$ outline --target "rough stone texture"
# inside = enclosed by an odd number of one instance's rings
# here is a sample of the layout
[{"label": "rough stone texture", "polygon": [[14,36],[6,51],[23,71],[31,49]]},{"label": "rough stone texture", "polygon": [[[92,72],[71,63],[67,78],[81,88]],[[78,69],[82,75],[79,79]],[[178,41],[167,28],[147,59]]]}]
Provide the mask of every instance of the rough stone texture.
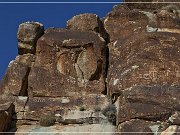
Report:
[{"label": "rough stone texture", "polygon": [[38,41],[37,45],[37,49],[35,65],[33,66],[29,76],[29,84],[28,91],[31,96],[49,96],[53,97],[68,96],[75,96],[74,94],[78,95],[82,93],[99,94],[105,90],[105,69],[106,65],[105,48],[105,43],[103,39],[93,32],[89,32],[71,31],[63,29],[49,29]]},{"label": "rough stone texture", "polygon": [[1,82],[0,83],[0,94],[10,95],[21,96],[27,96],[27,91],[28,79],[28,75],[30,71],[30,67],[32,63],[34,60],[34,56],[29,54],[25,55],[19,56],[17,56],[15,60],[10,62],[6,72]]},{"label": "rough stone texture", "polygon": [[[10,94],[18,96],[19,95],[26,95],[27,91],[26,93],[26,88],[24,87],[28,87],[22,82],[26,81],[27,75],[29,71],[28,67],[23,65],[19,63],[18,63],[15,62],[10,65],[12,66],[8,68],[4,77],[2,81],[1,82],[1,93],[4,94]],[[23,83],[23,87],[22,85]]]},{"label": "rough stone texture", "polygon": [[[166,134],[168,135],[172,133],[176,133],[176,127],[172,132],[171,129],[175,127],[167,127],[169,126],[168,123],[162,122],[154,122],[143,120],[137,119],[133,119],[129,121],[127,121],[118,125],[118,132],[122,132],[117,134],[118,135],[128,135],[132,134],[133,131],[135,135],[136,134],[150,135],[159,134],[163,135],[166,133],[164,132],[169,132],[169,133]],[[127,132],[125,133],[123,133],[123,132]],[[128,132],[130,133],[126,133]]]},{"label": "rough stone texture", "polygon": [[[110,36],[109,53],[109,65],[107,83],[108,81],[108,93],[112,98],[117,110],[116,125],[119,125],[118,132],[151,132],[149,134],[155,134],[155,132],[162,132],[161,134],[166,134],[166,132],[176,133],[178,129],[180,96],[180,77],[179,73],[180,63],[179,59],[180,55],[179,44],[180,41],[179,36],[179,9],[172,11],[169,10],[176,7],[163,5],[161,8],[154,6],[157,10],[152,9],[153,6],[148,8],[146,4],[138,4],[143,7],[138,7],[136,4],[130,3],[122,5],[115,6],[112,12],[107,15],[104,21],[105,27]],[[166,127],[160,131],[156,126],[158,122],[166,122]],[[150,126],[159,130],[153,131]],[[178,10],[178,14],[174,13]],[[140,17],[135,14],[142,15]],[[171,126],[172,123],[176,126]],[[138,17],[140,19],[135,20]]]},{"label": "rough stone texture", "polygon": [[30,67],[34,64],[36,56],[35,58],[35,55],[31,54],[25,54],[23,55],[18,55],[15,60],[16,61],[23,64],[28,66],[29,67]]},{"label": "rough stone texture", "polygon": [[[25,111],[23,119],[29,119],[38,121],[42,114],[43,115],[44,114],[51,115],[59,117],[62,117],[63,120],[67,120],[65,121],[61,121],[60,123],[64,123],[68,124],[67,119],[71,123],[72,121],[76,119],[76,120],[80,119],[84,120],[90,118],[104,119],[104,120],[108,119],[102,113],[103,109],[110,104],[110,103],[109,99],[106,96],[102,95],[98,95],[95,94],[91,95],[84,95],[77,97],[66,97],[56,98],[42,97],[38,97],[30,98],[27,103],[25,109]],[[75,124],[77,123],[75,122],[74,122]],[[85,123],[87,122],[82,122]]]},{"label": "rough stone texture", "polygon": [[[23,125],[18,127],[17,132],[29,132],[24,135],[28,135],[35,134],[32,132],[36,132],[37,135],[39,131],[40,132],[44,132],[49,133],[53,135],[59,134],[64,135],[72,135],[72,132],[77,135],[81,134],[86,135],[101,135],[101,131],[103,135],[104,133],[102,132],[106,132],[106,135],[111,135],[115,134],[110,132],[114,132],[115,128],[116,127],[108,124],[98,124],[82,125],[60,125],[58,124],[50,127],[42,127],[38,125]],[[18,133],[15,133],[15,135],[17,134],[18,135]]]},{"label": "rough stone texture", "polygon": [[[180,40],[179,36],[180,32],[180,9],[179,4],[171,4],[165,3],[161,4],[149,3],[151,4],[140,3],[138,4],[132,3],[125,3],[120,5],[114,6],[113,10],[107,14],[105,18],[101,19],[95,14],[80,14],[70,19],[67,23],[67,29],[53,28],[48,29],[44,32],[42,24],[31,22],[21,24],[18,31],[19,56],[16,57],[15,61],[11,62],[3,79],[0,84],[0,131],[6,131],[7,127],[12,129],[8,131],[29,132],[26,134],[33,134],[33,132],[56,132],[54,134],[61,132],[92,132],[93,135],[97,132],[105,132],[111,134],[115,131],[119,134],[137,134],[140,132],[144,134],[159,134],[163,135],[178,134],[180,131],[180,75],[179,71],[180,67]],[[53,125],[50,127],[41,127],[42,121],[44,126]],[[156,2],[157,0],[149,0],[149,2]],[[160,1],[167,2],[167,0],[159,0]],[[143,2],[143,0],[138,0],[138,2]],[[126,0],[129,2],[133,0]]]},{"label": "rough stone texture", "polygon": [[106,30],[109,35],[110,39],[110,41],[112,41],[116,40],[120,38],[121,39],[128,37],[133,34],[135,33],[136,34],[143,31],[146,31],[146,27],[148,24],[148,17],[144,14],[140,12],[132,10],[129,10],[127,6],[119,5],[121,6],[116,7],[105,17],[104,21],[104,25]]},{"label": "rough stone texture", "polygon": [[138,119],[132,119],[132,120],[124,122],[118,125],[117,131],[118,131],[117,135],[128,135],[132,134],[133,131],[136,134],[141,134],[143,133],[144,135],[155,134],[167,135],[174,134],[179,134],[179,131],[180,127],[176,125],[172,125],[172,126],[165,122],[155,122],[149,121]]},{"label": "rough stone texture", "polygon": [[0,109],[0,132],[3,132],[7,131],[10,127],[11,122],[12,118],[12,113],[13,115],[14,108],[13,104],[9,102],[4,103],[3,104],[1,100]]},{"label": "rough stone texture", "polygon": [[[126,40],[119,40],[112,42],[109,46],[110,50],[108,80],[108,92],[112,97],[116,105],[117,109],[117,119],[116,124],[138,118],[153,121],[167,121],[173,112],[175,110],[179,111],[180,96],[179,89],[180,80],[179,71],[180,63],[178,58],[180,57],[179,48],[179,34],[165,33],[143,33],[145,34],[130,37]],[[117,101],[118,95],[119,97]],[[136,129],[140,131],[140,129]]]},{"label": "rough stone texture", "polygon": [[43,35],[44,31],[44,26],[41,24],[37,22],[26,22],[21,24],[20,23],[17,35],[18,41],[18,52],[20,55],[28,53],[30,53],[34,54],[36,50],[36,43],[38,39],[39,38]]},{"label": "rough stone texture", "polygon": [[[139,9],[147,11],[152,10],[156,11],[162,8],[163,7],[171,4],[171,6],[173,2],[179,2],[179,0],[124,0],[124,2],[128,2],[124,4],[127,5],[129,9]],[[179,5],[178,6],[180,5],[177,3],[173,5],[177,5],[175,6]],[[144,3],[145,2],[147,3]],[[164,3],[161,3],[162,2]]]},{"label": "rough stone texture", "polygon": [[[138,34],[144,32],[165,32],[180,33],[178,29],[180,28],[179,22],[180,12],[179,7],[170,5],[169,7],[167,4],[162,6],[162,8],[158,8],[155,6],[151,6],[157,9],[155,12],[153,9],[147,11],[143,9],[142,10],[138,4],[129,4],[134,8],[130,9],[128,4],[121,4],[123,5],[118,5],[114,7],[112,11],[108,13],[104,20],[104,26],[110,38],[110,42],[119,39],[125,39],[129,37],[130,36]],[[144,4],[139,4],[143,7]],[[152,4],[147,4],[148,7]],[[138,6],[140,9],[137,8]],[[162,4],[157,4],[160,5]]]},{"label": "rough stone texture", "polygon": [[[180,40],[179,38],[179,34],[163,33],[144,33],[144,34],[130,37],[126,40],[118,40],[113,43],[109,45],[110,50],[109,65],[109,72],[108,76],[109,90],[110,96],[114,93],[120,93],[124,90],[131,87],[145,85],[149,86],[156,85],[179,85],[180,79],[179,72],[180,62],[178,58],[180,57],[179,48],[179,44]],[[178,94],[177,92],[173,95]]]},{"label": "rough stone texture", "polygon": [[71,30],[89,31],[93,31],[99,33],[100,33],[101,36],[106,40],[108,40],[108,36],[103,26],[103,24],[99,17],[95,14],[79,14],[81,15],[77,15],[72,18],[71,19],[67,21],[67,28]]},{"label": "rough stone texture", "polygon": [[28,100],[28,97],[22,96],[17,96],[7,95],[3,95],[0,97],[0,101],[1,101],[0,103],[5,103],[8,102],[6,103],[10,102],[13,103],[14,107],[14,113],[12,119],[15,120],[22,120],[23,118],[24,113],[25,109],[25,106]]},{"label": "rough stone texture", "polygon": [[144,87],[138,87],[134,88],[134,87],[124,91],[123,95],[120,96],[116,102],[117,110],[117,123],[120,123],[128,120],[137,118],[141,119],[145,119],[153,121],[173,121],[169,123],[174,123],[178,120],[178,116],[177,114],[171,115],[172,114],[174,110],[179,110],[180,95],[179,92],[180,89],[177,87],[166,87],[161,86],[157,87],[158,86],[146,87],[148,86]]}]

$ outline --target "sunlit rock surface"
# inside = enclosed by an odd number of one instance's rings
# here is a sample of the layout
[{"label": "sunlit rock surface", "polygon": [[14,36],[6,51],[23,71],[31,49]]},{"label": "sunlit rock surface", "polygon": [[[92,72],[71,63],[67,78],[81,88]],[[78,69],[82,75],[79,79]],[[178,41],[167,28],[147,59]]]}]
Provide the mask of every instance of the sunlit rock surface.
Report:
[{"label": "sunlit rock surface", "polygon": [[[27,22],[20,24],[17,34],[19,54],[16,59],[10,62],[5,74],[0,83],[0,132],[8,131],[17,134],[24,131],[26,135],[37,134],[44,132],[48,134],[75,134],[94,135],[98,134],[118,135],[139,134],[172,135],[180,132],[180,53],[180,26],[179,22],[180,18],[180,8],[179,4],[171,3],[156,3],[159,2],[170,2],[167,0],[150,0],[145,2],[155,2],[153,3],[142,3],[144,0],[138,0],[139,3],[129,3],[135,1],[129,0],[125,0],[125,3],[114,6],[112,10],[102,19],[95,14],[88,13],[77,15],[68,20],[65,28],[49,28],[45,30],[43,24],[36,22]],[[172,1],[177,3],[177,0]]]}]

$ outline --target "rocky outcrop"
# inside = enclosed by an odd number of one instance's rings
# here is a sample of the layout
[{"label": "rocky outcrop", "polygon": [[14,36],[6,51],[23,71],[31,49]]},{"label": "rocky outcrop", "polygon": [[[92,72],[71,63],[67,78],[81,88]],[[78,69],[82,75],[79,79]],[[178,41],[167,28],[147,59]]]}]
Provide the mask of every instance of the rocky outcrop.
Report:
[{"label": "rocky outcrop", "polygon": [[146,134],[147,133],[152,134],[156,134],[156,133],[164,131],[168,126],[168,124],[166,123],[157,122],[153,122],[149,121],[136,119],[132,119],[132,120],[121,123],[118,127],[118,130],[123,133],[120,134],[124,135],[122,134],[127,134],[122,132],[141,132]]},{"label": "rocky outcrop", "polygon": [[[114,41],[118,39],[123,39],[121,40],[128,38],[129,36],[136,35],[140,33],[149,32],[167,32],[178,33],[179,25],[179,21],[180,13],[179,6],[178,4],[172,5],[174,4],[165,4],[165,5],[160,3],[153,5],[154,4],[134,3],[127,3],[120,5],[114,6],[113,10],[106,15],[104,22],[104,26],[109,35],[110,39],[110,41]],[[145,8],[140,8],[143,7]],[[156,10],[153,9],[155,8]],[[147,9],[149,10],[144,10]]]},{"label": "rocky outcrop", "polygon": [[137,34],[137,33],[146,31],[146,27],[148,24],[148,17],[144,14],[140,12],[132,10],[131,10],[126,6],[128,5],[118,5],[120,6],[115,6],[112,11],[108,13],[104,20],[104,26],[106,30],[109,35],[110,39],[110,41],[114,41],[118,39],[122,39],[127,38],[133,34]]},{"label": "rocky outcrop", "polygon": [[[173,129],[174,134],[179,129],[178,124],[174,127],[171,126],[172,122],[168,121],[176,115],[175,122],[177,118],[179,110],[180,96],[179,87],[180,83],[179,68],[180,64],[178,59],[180,56],[179,43],[179,34],[178,30],[179,24],[178,25],[179,16],[176,16],[175,13],[168,10],[171,5],[158,5],[163,7],[157,9],[156,14],[151,6],[148,8],[146,4],[140,4],[142,7],[137,8],[135,3],[126,4],[114,7],[113,11],[106,16],[104,23],[106,29],[110,36],[111,43],[109,45],[109,60],[108,81],[108,93],[111,97],[117,109],[116,125],[119,125],[117,130],[120,132],[140,132],[153,133],[160,132],[162,134]],[[111,24],[116,24],[112,28]],[[167,126],[164,126],[164,121]],[[159,128],[160,126],[165,128]]]},{"label": "rocky outcrop", "polygon": [[44,114],[50,114],[58,117],[62,117],[64,120],[67,119],[79,119],[83,118],[96,117],[100,119],[104,119],[105,117],[101,114],[104,108],[109,105],[109,100],[103,95],[98,95],[94,94],[92,95],[83,96],[75,97],[63,97],[59,98],[39,97],[29,98],[29,99],[25,107],[25,111],[24,116],[25,119],[38,120],[39,120],[41,115]]},{"label": "rocky outcrop", "polygon": [[27,96],[28,78],[28,77],[30,70],[31,64],[34,62],[35,58],[33,55],[29,54],[24,54],[26,55],[21,55],[17,56],[15,60],[10,62],[7,70],[1,82],[0,83],[0,93],[7,95],[22,96]]},{"label": "rocky outcrop", "polygon": [[[84,132],[93,134],[104,132],[109,135],[118,134],[159,134],[164,135],[177,134],[180,130],[180,75],[179,71],[180,67],[180,52],[179,23],[180,15],[179,4],[161,3],[163,4],[151,3],[147,4],[142,0],[138,1],[142,3],[131,3],[131,0],[126,1],[127,2],[113,7],[113,10],[106,15],[102,20],[96,14],[81,14],[73,17],[67,22],[66,29],[62,28],[49,28],[44,31],[43,25],[36,22],[28,22],[20,24],[17,35],[19,54],[14,61],[10,62],[6,72],[0,84],[0,131],[25,132],[61,132]],[[155,0],[150,0],[147,2],[158,2]]]},{"label": "rocky outcrop", "polygon": [[96,34],[92,32],[87,32],[71,31],[63,29],[48,29],[42,37],[38,40],[37,45],[36,51],[37,51],[36,55],[36,59],[35,63],[30,72],[29,76],[29,80],[28,91],[30,96],[39,97],[46,96],[53,97],[72,96],[89,93],[90,94],[99,94],[105,90],[105,64],[106,60],[105,53],[105,43],[103,39]]},{"label": "rocky outcrop", "polygon": [[18,52],[21,56],[21,54],[25,54],[30,53],[35,54],[36,48],[36,43],[38,39],[38,38],[42,36],[44,32],[44,27],[41,23],[35,22],[25,22],[27,23],[23,23],[19,25],[18,34],[17,32],[18,44]]},{"label": "rocky outcrop", "polygon": [[135,0],[137,1],[131,0],[125,0],[123,1],[127,4],[124,5],[128,5],[129,9],[133,10],[134,9],[141,9],[145,11],[152,11],[152,10],[156,11],[168,5],[174,5],[179,6],[179,0]]},{"label": "rocky outcrop", "polygon": [[[49,116],[56,118],[55,124],[67,125],[72,124],[78,125],[79,124],[96,124],[100,126],[103,123],[113,129],[115,120],[116,119],[110,120],[110,114],[115,116],[115,112],[107,113],[111,110],[107,110],[108,106],[111,106],[111,100],[105,95],[100,94],[105,92],[106,66],[106,53],[107,49],[106,42],[96,30],[96,33],[90,30],[72,30],[53,28],[47,29],[44,34],[40,36],[40,34],[43,29],[39,23],[26,23],[20,24],[18,34],[18,39],[24,43],[27,41],[34,48],[35,52],[31,49],[29,50],[25,47],[24,51],[11,62],[2,81],[0,86],[1,98],[2,101],[7,102],[11,101],[15,106],[15,110],[11,117],[13,121],[8,126],[12,128],[10,131],[18,130],[23,125],[36,125],[40,122],[41,125],[43,120],[48,125]],[[27,34],[23,34],[23,30],[29,33]],[[91,126],[86,128],[90,128]]]},{"label": "rocky outcrop", "polygon": [[99,17],[95,14],[82,14],[75,16],[69,20],[67,22],[67,29],[73,30],[88,31],[93,31],[100,34],[107,42],[108,40],[108,36],[104,28],[103,23]]},{"label": "rocky outcrop", "polygon": [[[121,93],[121,91],[136,85],[142,86],[143,85],[147,86],[158,85],[162,86],[165,85],[179,85],[179,70],[178,72],[179,66],[179,61],[178,57],[180,57],[179,48],[179,39],[178,34],[164,33],[144,33],[142,37],[139,33],[139,35],[130,37],[122,42],[120,39],[110,44],[109,45],[110,51],[109,64],[110,62],[109,75],[109,85],[110,93]],[[117,61],[118,58],[118,63]]]}]

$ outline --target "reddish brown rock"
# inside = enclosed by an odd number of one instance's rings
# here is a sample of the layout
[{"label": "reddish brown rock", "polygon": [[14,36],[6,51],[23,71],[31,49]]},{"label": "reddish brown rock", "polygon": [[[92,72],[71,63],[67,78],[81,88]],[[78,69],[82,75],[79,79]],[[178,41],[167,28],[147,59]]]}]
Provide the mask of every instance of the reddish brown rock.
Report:
[{"label": "reddish brown rock", "polygon": [[29,67],[30,67],[34,64],[35,60],[35,55],[31,54],[26,54],[22,55],[18,55],[15,60],[16,61],[23,64],[28,66]]},{"label": "reddish brown rock", "polygon": [[179,87],[180,81],[178,68],[179,70],[179,59],[180,55],[179,51],[179,34],[163,33],[148,33],[144,34],[130,37],[126,40],[118,40],[113,43],[109,44],[110,50],[109,66],[108,79],[108,93],[112,96],[114,101],[116,101],[117,97],[120,96],[116,102],[117,110],[117,124],[132,119],[138,118],[143,119],[147,119],[152,121],[157,120],[163,121],[168,119],[174,110],[179,110],[179,104],[180,100]]},{"label": "reddish brown rock", "polygon": [[168,85],[179,85],[180,81],[179,71],[180,63],[178,58],[180,57],[179,48],[179,44],[180,40],[179,38],[179,34],[163,33],[149,33],[130,37],[126,40],[118,40],[113,43],[109,45],[110,50],[109,65],[108,79],[109,87],[108,85],[110,96],[114,93],[120,93],[124,90],[131,87],[135,86],[139,86]]},{"label": "reddish brown rock", "polygon": [[67,28],[71,30],[89,31],[94,31],[98,33],[100,33],[101,36],[106,40],[109,40],[107,39],[108,37],[108,36],[103,26],[103,24],[99,17],[95,14],[79,14],[81,15],[77,15],[72,18],[71,19],[67,21]]},{"label": "reddish brown rock", "polygon": [[171,4],[164,6],[159,10],[157,12],[154,19],[155,21],[155,22],[153,25],[152,23],[148,25],[150,26],[158,28],[157,32],[158,31],[160,32],[162,31],[169,30],[169,32],[175,33],[179,33],[178,29],[180,28],[179,22],[180,16],[180,11],[179,13],[180,5],[176,4],[173,5]]},{"label": "reddish brown rock", "polygon": [[6,95],[10,94],[18,96],[19,95],[27,95],[27,74],[29,73],[29,69],[28,67],[23,65],[19,63],[13,62],[15,63],[12,63],[10,67],[7,70],[4,77],[3,78],[2,82],[1,80],[0,89],[2,94],[6,94]]},{"label": "reddish brown rock", "polygon": [[14,113],[14,108],[13,104],[9,102],[4,103],[3,104],[1,100],[0,109],[0,132],[5,132],[10,128],[12,117],[13,111]]},{"label": "reddish brown rock", "polygon": [[[131,3],[127,3],[129,4],[124,4],[115,6],[112,11],[108,13],[104,20],[104,26],[110,38],[110,41],[114,41],[118,39],[125,39],[132,35],[135,35],[143,32],[165,32],[180,33],[179,28],[180,27],[179,22],[180,13],[179,12],[179,7],[175,5],[166,4],[159,7],[149,4],[146,5],[152,7],[158,10],[151,9],[151,8],[148,10],[144,10],[149,8],[145,7],[143,3],[137,4]],[[142,7],[141,6],[144,7],[145,9],[140,8]],[[130,4],[131,5],[133,6],[131,8]],[[157,4],[160,5],[162,4]],[[142,5],[140,6],[137,5]]]},{"label": "reddish brown rock", "polygon": [[174,5],[178,5],[180,4],[176,3],[180,1],[176,0],[135,0],[137,1],[131,0],[125,0],[123,1],[127,3],[124,3],[129,7],[127,8],[134,9],[140,9],[146,11],[152,10],[156,11],[162,8],[163,7],[171,4],[172,6],[173,2],[176,2]]},{"label": "reddish brown rock", "polygon": [[119,133],[116,135],[124,135],[139,134],[148,135],[152,135],[163,132],[167,127],[168,129],[168,124],[164,122],[154,122],[143,120],[136,119],[132,119],[132,120],[124,122],[118,125],[118,129],[117,129]]},{"label": "reddish brown rock", "polygon": [[129,10],[125,5],[121,5],[117,7],[119,8],[114,8],[113,11],[112,11],[105,17],[104,22],[104,26],[106,30],[109,35],[110,39],[110,41],[112,41],[116,40],[120,38],[121,39],[128,37],[133,34],[136,34],[143,31],[146,31],[146,27],[148,24],[148,17],[144,14],[140,12],[132,10]]},{"label": "reddish brown rock", "polygon": [[[24,23],[19,26],[18,35],[18,44],[20,56],[17,56],[15,61],[11,62],[3,79],[0,84],[0,131],[7,131],[7,123],[13,127],[10,131],[16,130],[21,131],[27,130],[31,132],[38,131],[78,131],[114,131],[114,125],[118,126],[117,131],[121,134],[129,134],[126,132],[143,132],[143,134],[159,134],[164,135],[168,132],[172,134],[178,134],[179,130],[180,94],[180,76],[179,72],[180,66],[180,51],[179,24],[180,14],[179,5],[169,4],[165,3],[161,4],[151,3],[149,4],[141,3],[145,0],[139,0],[140,3],[125,3],[121,5],[114,6],[113,10],[101,21],[97,15],[91,14],[84,14],[78,15],[70,19],[67,23],[67,29],[51,28],[45,31],[42,24],[31,22]],[[41,115],[45,121],[52,117],[55,125],[48,128],[38,126]],[[107,43],[109,43],[109,53],[107,50]],[[16,105],[14,109],[10,109],[12,105]],[[157,0],[150,0],[147,2],[154,2]],[[9,105],[3,104],[13,102]],[[24,126],[24,125],[33,124],[30,126]],[[132,2],[132,0],[127,0],[127,2]],[[108,95],[102,95],[102,93],[106,94],[106,91]],[[10,124],[11,119],[13,120]]]},{"label": "reddish brown rock", "polygon": [[1,82],[0,83],[0,93],[3,94],[8,95],[23,96],[27,96],[27,91],[28,79],[28,75],[30,71],[30,67],[32,63],[34,60],[34,56],[29,54],[27,55],[17,56],[15,61],[10,62],[10,63],[4,76]]},{"label": "reddish brown rock", "polygon": [[[178,110],[180,109],[179,104],[180,100],[179,87],[167,86],[148,86],[144,87],[140,86],[142,87],[133,87],[124,91],[123,93],[118,99],[115,104],[116,104],[117,108],[117,123],[120,123],[128,120],[137,118],[141,119],[145,119],[153,121],[158,121],[156,120],[162,121],[166,121],[170,120],[173,121],[173,114],[172,117],[170,117],[174,110]],[[174,119],[178,119],[177,115]]]},{"label": "reddish brown rock", "polygon": [[18,41],[18,52],[20,55],[28,53],[30,53],[34,54],[36,50],[36,43],[38,39],[39,38],[43,35],[44,31],[44,29],[43,25],[37,22],[26,22],[21,24],[20,23],[17,35]]},{"label": "reddish brown rock", "polygon": [[[40,116],[46,114],[58,117],[61,117],[63,121],[64,120],[65,120],[71,122],[74,120],[83,119],[81,120],[86,119],[86,120],[92,118],[106,119],[106,115],[105,117],[102,113],[103,109],[107,107],[110,103],[109,99],[104,95],[100,95],[93,94],[89,95],[86,95],[70,97],[61,97],[57,98],[45,97],[34,97],[29,99],[26,105],[23,119],[26,120],[30,119],[33,120],[39,120]],[[61,121],[60,123],[64,123],[64,121],[63,122]],[[73,124],[79,124],[77,123],[79,122],[75,123]],[[66,124],[68,123],[67,121]]]},{"label": "reddish brown rock", "polygon": [[99,94],[105,90],[105,82],[104,84],[105,76],[106,59],[105,52],[105,41],[96,34],[92,32],[88,32],[72,31],[61,29],[49,29],[44,36],[43,36],[38,40],[37,47],[36,59],[35,64],[32,69],[29,76],[29,87],[28,87],[30,95],[35,96],[48,96],[52,97],[65,96],[73,96],[78,95],[81,93],[90,93],[92,94],[99,93]]}]

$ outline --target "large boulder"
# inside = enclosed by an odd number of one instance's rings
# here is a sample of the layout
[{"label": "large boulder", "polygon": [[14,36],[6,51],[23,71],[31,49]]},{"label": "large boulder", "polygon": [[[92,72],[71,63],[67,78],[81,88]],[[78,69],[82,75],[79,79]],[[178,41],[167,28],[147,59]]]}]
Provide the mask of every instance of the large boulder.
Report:
[{"label": "large boulder", "polygon": [[[153,9],[147,11],[141,8],[139,9],[135,6],[136,4],[129,3],[124,3],[126,4],[122,4],[115,6],[114,6],[113,10],[107,14],[104,20],[104,26],[110,38],[110,41],[114,41],[118,39],[125,39],[129,37],[130,36],[135,35],[146,32],[165,32],[180,33],[179,28],[180,27],[179,22],[180,15],[179,11],[179,7],[175,5],[167,5],[169,4],[164,5],[160,8],[155,8],[158,10],[154,11]],[[132,4],[132,8],[129,8],[129,4],[131,5]],[[145,4],[139,4],[143,6]],[[148,4],[148,6],[150,5],[152,4]],[[162,4],[157,4],[160,5]],[[151,6],[154,7],[156,6]]]},{"label": "large boulder", "polygon": [[180,55],[179,51],[179,42],[180,44],[179,34],[165,33],[145,33],[143,34],[135,35],[124,40],[118,40],[113,43],[109,44],[110,51],[109,64],[108,80],[109,88],[109,92],[111,96],[114,93],[122,93],[122,91],[128,88],[135,86],[140,86],[147,85],[145,86],[160,85],[179,85],[180,79],[179,73],[180,63],[179,59]]},{"label": "large boulder", "polygon": [[[144,87],[140,86],[142,87],[133,87],[124,92],[117,100],[115,104],[116,104],[117,110],[117,123],[119,123],[133,119],[137,118],[140,119],[145,119],[153,121],[166,121],[170,123],[176,123],[179,118],[178,111],[180,110],[179,101],[180,103],[179,96],[180,98],[179,90],[180,90],[178,86],[177,87],[159,86]],[[177,110],[176,111],[176,112],[173,111]]]},{"label": "large boulder", "polygon": [[120,38],[121,39],[128,37],[133,34],[136,33],[134,34],[144,31],[146,31],[146,27],[148,24],[148,18],[144,13],[132,10],[131,10],[125,5],[119,5],[115,7],[114,7],[112,11],[109,13],[107,15],[104,20],[104,26],[106,30],[109,35],[110,39],[110,41],[112,41],[116,40]]},{"label": "large boulder", "polygon": [[44,31],[44,27],[41,23],[35,22],[26,22],[21,24],[20,23],[17,34],[18,42],[18,52],[21,56],[23,54],[30,53],[35,54],[36,48],[36,43],[38,39],[39,38],[43,35]]},{"label": "large boulder", "polygon": [[[114,134],[115,126],[117,127],[117,134],[130,134],[134,133],[153,134],[159,134],[164,135],[168,133],[177,134],[180,130],[180,75],[179,71],[180,67],[180,40],[179,36],[180,32],[180,15],[179,4],[172,4],[164,3],[158,4],[152,2],[167,2],[167,0],[138,0],[135,4],[133,0],[126,0],[126,2],[120,5],[114,6],[112,11],[107,14],[105,18],[101,19],[95,14],[80,14],[70,19],[67,23],[66,29],[54,28],[50,28],[45,31],[42,24],[35,22],[27,22],[20,25],[18,31],[18,44],[19,54],[14,61],[10,62],[5,75],[0,84],[0,131],[6,131],[31,132],[44,132],[48,131],[57,132],[93,132],[92,134],[103,132]],[[51,126],[45,128],[41,126]],[[150,2],[149,4],[143,2]]]},{"label": "large boulder", "polygon": [[85,13],[87,14],[82,14],[74,16],[74,17],[67,21],[67,28],[71,30],[89,31],[93,31],[99,33],[100,33],[101,36],[106,40],[109,40],[107,39],[108,37],[108,36],[103,26],[103,24],[99,17],[95,14],[89,14]]},{"label": "large boulder", "polygon": [[30,70],[30,68],[32,64],[35,59],[33,55],[29,54],[24,54],[26,55],[17,56],[15,60],[10,62],[5,74],[1,82],[0,83],[0,93],[4,95],[24,96],[27,96],[28,77]]},{"label": "large boulder", "polygon": [[63,29],[49,29],[38,41],[37,45],[36,60],[34,65],[31,70],[29,77],[29,85],[28,87],[29,95],[34,96],[48,96],[52,97],[69,96],[73,96],[88,93],[95,94],[95,93],[99,94],[105,90],[105,70],[106,66],[105,43],[103,39],[96,34],[92,32],[71,31]]},{"label": "large boulder", "polygon": [[[180,102],[180,95],[179,90],[180,78],[179,74],[180,62],[178,58],[180,57],[179,48],[179,34],[167,33],[145,33],[136,35],[129,37],[125,40],[118,40],[109,44],[110,51],[109,56],[109,61],[108,84],[108,93],[112,98],[115,103],[117,110],[117,119],[116,124],[117,124],[134,119],[145,119],[151,121],[164,121],[168,122],[171,115],[176,111],[178,112],[180,108],[179,104]],[[175,117],[178,119],[178,116]]]}]

